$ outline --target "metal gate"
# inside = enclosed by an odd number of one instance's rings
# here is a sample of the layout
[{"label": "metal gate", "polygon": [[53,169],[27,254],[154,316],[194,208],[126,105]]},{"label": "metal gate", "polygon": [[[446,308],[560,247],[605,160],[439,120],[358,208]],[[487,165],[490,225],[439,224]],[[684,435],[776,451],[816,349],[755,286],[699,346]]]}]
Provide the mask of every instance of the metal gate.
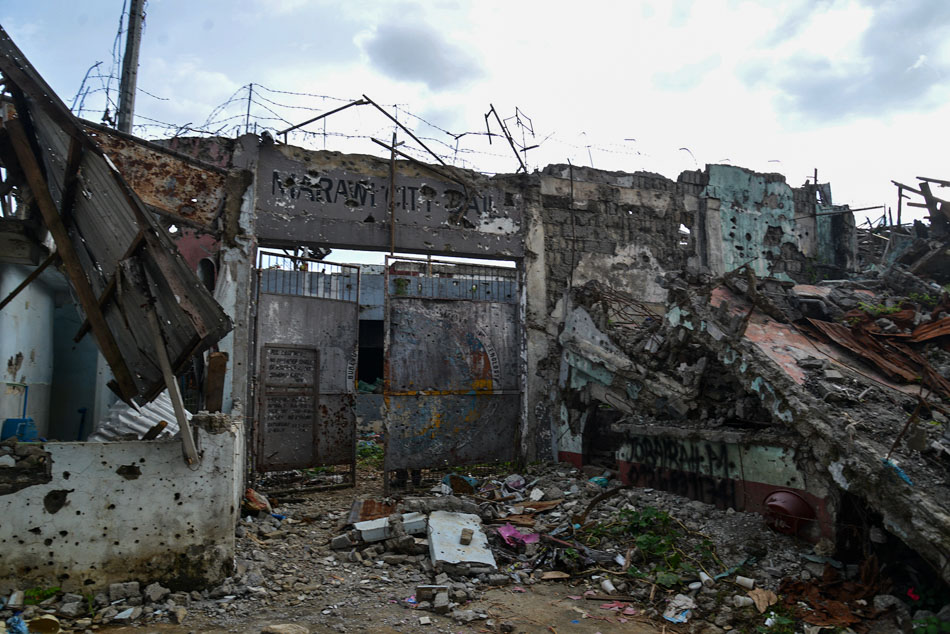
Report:
[{"label": "metal gate", "polygon": [[258,367],[255,468],[259,471],[285,470],[334,465],[351,465],[351,476],[355,476],[356,457],[355,384],[356,356],[358,351],[359,267],[326,263],[316,260],[261,252],[258,266],[257,363]]},{"label": "metal gate", "polygon": [[512,460],[516,455],[521,406],[521,353],[519,279],[517,269],[404,258],[387,258],[386,275],[385,356],[386,442],[384,464],[386,471],[408,469],[434,469],[450,466]]}]

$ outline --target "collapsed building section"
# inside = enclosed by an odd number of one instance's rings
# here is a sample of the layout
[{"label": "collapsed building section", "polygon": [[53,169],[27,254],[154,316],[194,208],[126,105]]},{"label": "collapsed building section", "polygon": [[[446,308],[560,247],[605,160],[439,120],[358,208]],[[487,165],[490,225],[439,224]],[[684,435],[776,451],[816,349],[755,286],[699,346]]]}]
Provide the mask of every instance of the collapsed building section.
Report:
[{"label": "collapsed building section", "polygon": [[[155,213],[169,207],[183,224],[213,200],[225,207],[225,175],[165,153],[161,160],[179,183],[163,186],[141,176],[133,190],[116,164],[134,177],[143,162],[151,178],[157,177],[154,149],[76,120],[9,39],[0,30],[0,69],[4,85],[0,153],[3,170],[3,236],[19,248],[0,262],[3,292],[2,347],[9,360],[0,404],[7,415],[22,403],[22,410],[4,420],[0,459],[0,510],[5,518],[2,539],[5,551],[0,576],[70,586],[101,585],[130,574],[161,578],[181,586],[212,582],[230,570],[242,474],[243,438],[240,421],[220,420],[192,427],[181,393],[179,378],[231,331],[231,319],[188,264]],[[176,439],[99,443],[46,442],[50,438],[82,441],[90,431],[109,403],[118,399],[134,409],[166,393],[180,431]],[[155,438],[158,425],[141,439]],[[96,346],[83,343],[90,332]]]},{"label": "collapsed building section", "polygon": [[[178,417],[183,437],[197,438],[196,452],[206,451],[197,475],[160,476],[168,448],[123,447],[129,461],[103,456],[103,476],[125,505],[148,473],[155,492],[180,502],[178,485],[204,476],[222,479],[214,518],[159,544],[181,554],[203,534],[218,535],[226,558],[236,508],[246,463],[258,472],[346,465],[354,478],[358,416],[377,417],[386,441],[385,470],[403,483],[419,471],[498,461],[558,460],[616,468],[625,481],[739,509],[764,512],[775,529],[841,542],[840,520],[856,499],[869,504],[885,527],[948,578],[945,464],[947,307],[938,272],[947,247],[940,233],[882,240],[857,227],[849,208],[832,204],[830,185],[812,182],[793,188],[783,177],[721,164],[683,173],[676,179],[555,164],[533,174],[487,175],[404,159],[388,144],[391,160],[292,147],[265,135],[148,142],[74,120],[6,38],[2,69],[15,106],[1,150],[9,188],[33,193],[44,223],[29,218],[3,234],[24,261],[37,265],[44,231],[59,226],[53,240],[71,283],[125,401],[144,402],[183,376],[195,378],[196,403],[230,414],[228,425],[191,434],[186,416]],[[24,535],[44,517],[34,496],[100,495],[63,465],[96,459],[102,447],[64,448],[48,443],[35,451],[11,448],[0,476],[25,468],[0,491],[7,508],[29,498]],[[385,266],[370,271],[322,260],[334,248],[388,252]],[[48,574],[38,533],[19,544],[25,553],[5,575]],[[8,351],[10,376],[28,383],[29,352]],[[154,578],[174,579],[172,558],[146,568]],[[360,410],[362,379],[376,397]],[[439,260],[447,255],[481,259],[476,263]],[[27,309],[13,302],[3,318]]]}]

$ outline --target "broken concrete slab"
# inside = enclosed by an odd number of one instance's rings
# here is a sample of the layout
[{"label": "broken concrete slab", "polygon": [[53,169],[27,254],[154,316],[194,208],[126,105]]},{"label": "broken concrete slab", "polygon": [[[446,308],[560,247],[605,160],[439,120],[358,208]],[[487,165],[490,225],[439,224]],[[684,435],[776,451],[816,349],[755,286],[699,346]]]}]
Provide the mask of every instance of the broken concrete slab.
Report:
[{"label": "broken concrete slab", "polygon": [[[428,536],[432,561],[437,565],[441,563],[458,564],[480,564],[498,568],[488,544],[487,538],[481,527],[481,520],[477,515],[436,511],[429,515]],[[460,543],[459,537],[464,529],[471,529],[473,534],[470,544],[465,545]]]},{"label": "broken concrete slab", "polygon": [[[355,523],[354,528],[364,542],[369,543],[385,540],[396,535],[391,526],[391,516]],[[426,517],[423,513],[411,512],[402,515],[402,530],[408,534],[420,534],[426,532]]]}]

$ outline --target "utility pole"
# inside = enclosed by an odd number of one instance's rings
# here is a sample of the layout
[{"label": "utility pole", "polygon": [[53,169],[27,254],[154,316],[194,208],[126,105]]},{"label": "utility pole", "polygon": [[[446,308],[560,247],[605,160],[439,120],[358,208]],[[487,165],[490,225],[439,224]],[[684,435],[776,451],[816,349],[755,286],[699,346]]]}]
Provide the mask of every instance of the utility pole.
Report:
[{"label": "utility pole", "polygon": [[145,0],[131,0],[127,32],[126,50],[124,54],[119,94],[118,115],[118,129],[123,132],[131,133],[134,110],[139,52],[145,13]]}]

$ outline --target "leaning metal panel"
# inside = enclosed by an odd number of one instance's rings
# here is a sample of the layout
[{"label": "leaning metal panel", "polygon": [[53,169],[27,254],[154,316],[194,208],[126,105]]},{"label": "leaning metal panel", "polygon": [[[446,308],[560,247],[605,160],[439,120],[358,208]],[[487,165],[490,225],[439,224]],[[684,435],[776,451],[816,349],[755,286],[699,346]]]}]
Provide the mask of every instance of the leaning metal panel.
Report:
[{"label": "leaning metal panel", "polygon": [[[263,471],[341,464],[351,464],[355,470],[356,421],[355,416],[355,377],[358,330],[359,267],[326,263],[310,259],[262,253],[258,273],[259,285],[257,335],[261,376],[258,386],[257,469]],[[309,384],[314,401],[306,401],[303,385],[280,386],[273,381],[292,380],[281,374],[274,378],[268,374],[268,356],[273,348],[306,348],[317,352],[314,362],[318,364]],[[313,421],[307,429],[301,413],[312,405],[314,409]],[[293,381],[299,381],[304,373],[293,373]],[[285,400],[274,401],[275,394]]]},{"label": "leaning metal panel", "polygon": [[515,458],[521,410],[520,347],[518,274],[517,269],[424,260],[388,259],[385,283],[387,287],[385,393],[387,401],[385,470],[418,469],[511,460]]}]

